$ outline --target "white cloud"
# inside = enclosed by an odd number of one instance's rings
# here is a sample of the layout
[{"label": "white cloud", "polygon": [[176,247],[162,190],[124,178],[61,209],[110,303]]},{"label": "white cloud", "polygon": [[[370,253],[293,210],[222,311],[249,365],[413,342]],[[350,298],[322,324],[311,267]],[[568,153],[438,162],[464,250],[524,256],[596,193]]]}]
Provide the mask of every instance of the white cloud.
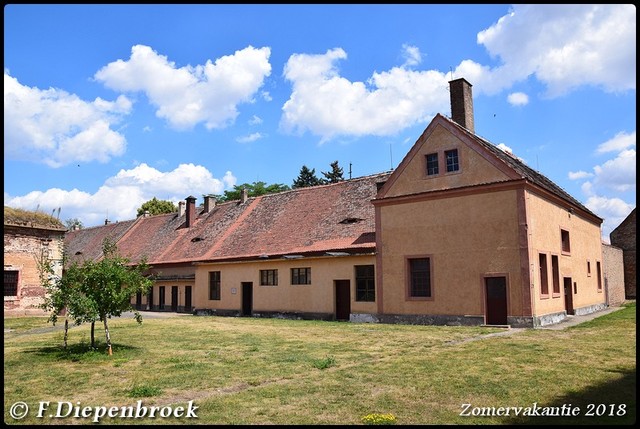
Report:
[{"label": "white cloud", "polygon": [[568,4],[564,5],[546,4],[537,5],[515,4],[509,14],[499,19],[497,23],[477,35],[478,43],[484,45],[491,56],[501,60],[501,65],[475,81],[479,89],[491,93],[510,87],[513,83],[534,75],[547,86],[548,96],[559,96],[581,85],[593,85],[610,92],[636,90],[636,10],[633,4],[600,5],[594,4]]},{"label": "white cloud", "polygon": [[405,61],[404,66],[408,67],[415,66],[421,63],[422,59],[421,53],[418,47],[410,45],[404,44],[402,45],[403,52],[403,56],[405,57]]},{"label": "white cloud", "polygon": [[604,164],[594,167],[595,177],[594,183],[597,185],[608,187],[616,191],[623,192],[636,187],[636,150],[624,150],[618,154],[616,158],[606,161]]},{"label": "white cloud", "polygon": [[258,125],[262,123],[263,121],[261,118],[256,115],[253,115],[251,119],[248,121],[249,125]]},{"label": "white cloud", "polygon": [[4,127],[5,157],[40,162],[54,168],[77,162],[107,162],[113,157],[124,154],[126,147],[126,138],[111,128],[131,111],[132,105],[130,100],[122,95],[112,102],[97,98],[91,102],[82,100],[77,96],[58,89],[51,88],[46,90],[25,86],[5,71],[4,78]]},{"label": "white cloud", "polygon": [[579,171],[575,172],[569,172],[567,177],[571,180],[578,180],[592,177],[595,176],[591,173],[590,173],[583,171]]},{"label": "white cloud", "polygon": [[269,92],[267,91],[263,91],[262,90],[261,95],[265,101],[272,101],[272,98]]},{"label": "white cloud", "polygon": [[150,47],[142,45],[132,46],[130,59],[126,61],[120,60],[110,63],[98,71],[94,77],[111,89],[127,92],[144,92],[152,104],[157,107],[156,115],[168,121],[171,126],[177,129],[189,129],[202,122],[207,129],[223,128],[234,122],[238,114],[238,104],[251,102],[271,70],[269,61],[270,47],[256,48],[249,46],[230,55],[220,57],[213,62],[209,60],[203,65],[178,67],[165,56],[157,53]]},{"label": "white cloud", "polygon": [[635,205],[629,204],[618,198],[610,198],[594,195],[588,198],[585,204],[588,208],[599,216],[604,219],[601,229],[603,238],[606,242],[610,242],[609,237],[610,233],[622,222],[635,207]]},{"label": "white cloud", "polygon": [[323,142],[335,136],[342,135],[358,136],[367,135],[392,135],[409,126],[419,123],[425,123],[437,113],[446,110],[449,104],[448,81],[446,74],[434,71],[413,71],[400,66],[381,73],[375,72],[367,82],[352,82],[340,76],[336,64],[338,60],[346,59],[347,55],[344,50],[337,48],[320,55],[295,54],[290,57],[284,68],[284,77],[293,83],[293,90],[289,100],[283,105],[283,114],[280,126],[286,132],[302,133],[309,131],[322,137]]},{"label": "white cloud", "polygon": [[527,94],[520,92],[514,92],[516,93],[512,93],[507,96],[507,101],[512,105],[516,106],[520,106],[527,105],[529,102],[529,98]]},{"label": "white cloud", "polygon": [[257,132],[246,136],[240,137],[239,137],[235,140],[240,143],[246,143],[253,142],[264,137],[261,133]]},{"label": "white cloud", "polygon": [[636,133],[635,131],[629,134],[624,132],[620,132],[614,137],[606,142],[599,145],[596,151],[598,153],[605,153],[615,151],[615,152],[624,150],[632,146],[636,146]]},{"label": "white cloud", "polygon": [[192,164],[182,164],[172,171],[162,172],[143,163],[130,170],[121,170],[114,176],[110,178],[93,194],[75,189],[70,191],[54,188],[43,191],[33,191],[23,196],[12,197],[5,193],[5,205],[24,209],[33,210],[37,207],[46,213],[58,207],[62,207],[60,219],[78,218],[87,226],[100,225],[107,217],[114,221],[121,221],[135,218],[139,207],[145,202],[155,197],[162,200],[169,200],[175,203],[191,195],[199,199],[206,194],[222,194],[225,189],[230,189],[237,180],[229,170],[222,179],[216,179],[205,167]]}]

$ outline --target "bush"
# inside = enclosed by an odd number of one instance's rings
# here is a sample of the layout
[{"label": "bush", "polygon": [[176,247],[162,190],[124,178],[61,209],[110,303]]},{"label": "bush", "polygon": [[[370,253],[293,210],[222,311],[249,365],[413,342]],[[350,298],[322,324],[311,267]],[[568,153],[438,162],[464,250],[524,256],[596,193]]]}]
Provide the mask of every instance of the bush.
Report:
[{"label": "bush", "polygon": [[396,417],[392,414],[389,413],[387,414],[372,413],[362,417],[362,422],[367,425],[392,425],[396,424]]}]

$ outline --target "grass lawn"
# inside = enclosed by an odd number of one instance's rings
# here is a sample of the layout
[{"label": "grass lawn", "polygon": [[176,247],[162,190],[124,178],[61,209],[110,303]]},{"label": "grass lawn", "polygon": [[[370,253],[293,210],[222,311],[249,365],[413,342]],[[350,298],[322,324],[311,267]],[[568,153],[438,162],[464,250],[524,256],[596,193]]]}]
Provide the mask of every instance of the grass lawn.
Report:
[{"label": "grass lawn", "polygon": [[[45,332],[46,318],[4,318],[4,420],[10,424],[91,424],[91,418],[50,418],[59,403],[67,402],[80,407],[134,407],[140,399],[145,407],[186,406],[190,400],[197,406],[197,419],[175,418],[136,419],[102,418],[101,423],[148,424],[363,424],[362,417],[373,413],[394,415],[398,424],[630,424],[636,421],[636,308],[634,302],[623,309],[565,330],[526,329],[504,337],[487,335],[503,331],[495,328],[394,325],[227,317],[184,316],[161,319],[146,318],[141,326],[131,319],[110,320],[114,356],[105,355],[104,332],[96,325],[97,350],[89,350],[89,325],[71,328],[68,350],[61,349],[63,331]],[[472,415],[506,407],[522,407],[521,414],[535,407],[559,410],[563,407],[578,414],[572,417],[515,416],[512,408],[507,416]],[[8,412],[16,401],[24,401],[31,410],[25,418],[15,421]],[[50,401],[51,408],[39,419],[36,414],[41,401]],[[466,407],[470,416],[461,416]]]}]

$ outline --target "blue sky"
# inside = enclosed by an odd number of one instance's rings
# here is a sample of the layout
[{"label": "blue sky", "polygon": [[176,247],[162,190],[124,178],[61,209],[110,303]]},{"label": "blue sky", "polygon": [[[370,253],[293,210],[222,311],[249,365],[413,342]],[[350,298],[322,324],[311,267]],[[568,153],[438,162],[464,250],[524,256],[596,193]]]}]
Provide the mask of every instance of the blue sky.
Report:
[{"label": "blue sky", "polygon": [[448,81],[462,76],[473,85],[475,132],[496,145],[501,145],[565,189],[603,219],[603,240],[636,207],[636,10],[633,5],[107,5],[8,5],[4,9],[4,203],[8,206],[57,214],[62,221],[78,217],[86,227],[135,218],[137,207],[153,197],[177,202],[189,195],[220,194],[238,184],[259,181],[291,185],[304,164],[320,176],[335,161],[354,178],[395,168],[437,113],[450,116]]}]

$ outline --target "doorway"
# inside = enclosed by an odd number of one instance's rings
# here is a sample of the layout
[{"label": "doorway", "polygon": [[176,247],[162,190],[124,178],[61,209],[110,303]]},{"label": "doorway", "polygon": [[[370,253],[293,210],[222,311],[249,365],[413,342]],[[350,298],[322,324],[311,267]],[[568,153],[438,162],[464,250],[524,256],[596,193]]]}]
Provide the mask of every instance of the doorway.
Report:
[{"label": "doorway", "polygon": [[185,296],[184,311],[187,312],[191,312],[192,310],[192,287],[190,286],[185,286]]},{"label": "doorway", "polygon": [[335,319],[338,320],[346,321],[350,320],[350,280],[335,280]]},{"label": "doorway", "polygon": [[171,311],[176,312],[178,311],[178,286],[172,286],[171,297]]},{"label": "doorway", "polygon": [[563,277],[564,292],[565,304],[565,308],[567,315],[574,315],[573,301],[572,278],[568,277]]},{"label": "doorway", "polygon": [[253,282],[242,282],[242,301],[241,316],[251,316],[252,312],[252,298]]},{"label": "doorway", "polygon": [[485,284],[486,308],[486,325],[507,325],[507,298],[506,277],[485,277]]}]

